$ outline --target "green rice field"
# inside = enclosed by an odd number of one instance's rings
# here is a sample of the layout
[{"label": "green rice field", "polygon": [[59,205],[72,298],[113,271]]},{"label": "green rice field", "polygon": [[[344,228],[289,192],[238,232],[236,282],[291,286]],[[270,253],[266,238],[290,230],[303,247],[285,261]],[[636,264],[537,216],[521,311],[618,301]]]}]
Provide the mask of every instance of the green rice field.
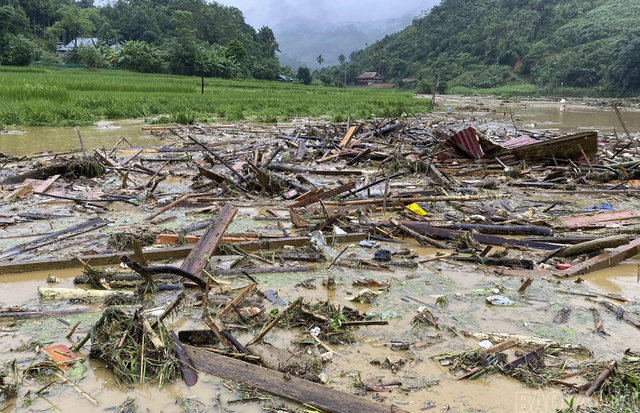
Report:
[{"label": "green rice field", "polygon": [[151,123],[187,123],[210,122],[215,118],[224,118],[228,121],[251,120],[271,123],[287,120],[292,117],[327,117],[336,122],[345,121],[349,115],[355,119],[428,112],[430,101],[426,99],[414,99],[410,92],[391,90],[352,88],[347,89],[253,80],[227,80],[212,78],[205,78],[205,93],[201,95],[200,78],[106,70],[62,69],[34,66],[21,68],[0,66],[0,127],[11,125],[36,126],[65,126],[88,125],[103,119],[145,118]]}]

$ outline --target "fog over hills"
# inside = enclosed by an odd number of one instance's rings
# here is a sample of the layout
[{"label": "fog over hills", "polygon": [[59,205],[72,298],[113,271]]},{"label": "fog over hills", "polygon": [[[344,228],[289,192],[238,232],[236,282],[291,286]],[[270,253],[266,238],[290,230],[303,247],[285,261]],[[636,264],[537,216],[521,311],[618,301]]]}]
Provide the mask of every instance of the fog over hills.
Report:
[{"label": "fog over hills", "polygon": [[277,1],[251,0],[221,0],[220,3],[239,8],[243,13],[247,22],[257,28],[266,25],[272,28],[280,47],[281,65],[291,65],[295,69],[300,65],[305,65],[312,69],[318,69],[317,56],[322,55],[325,60],[323,66],[337,64],[339,55],[343,54],[348,58],[353,51],[362,49],[389,34],[399,31],[411,24],[413,18],[440,2],[439,0],[405,0],[401,2],[360,0],[281,0]]},{"label": "fog over hills", "polygon": [[321,54],[324,59],[323,66],[338,64],[338,55],[343,54],[348,58],[353,51],[362,49],[389,34],[399,31],[411,24],[412,19],[421,12],[416,11],[399,17],[375,21],[360,22],[356,21],[333,24],[305,18],[290,18],[273,27],[273,31],[280,46],[280,58],[282,66],[289,65],[295,70],[298,66],[305,65],[313,70],[318,68],[317,57]]}]

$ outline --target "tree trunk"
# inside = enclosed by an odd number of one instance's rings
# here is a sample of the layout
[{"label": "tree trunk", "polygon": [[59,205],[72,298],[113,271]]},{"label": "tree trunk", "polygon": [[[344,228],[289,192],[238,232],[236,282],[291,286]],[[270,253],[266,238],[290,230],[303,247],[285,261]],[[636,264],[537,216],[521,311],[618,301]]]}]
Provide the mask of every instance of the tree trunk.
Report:
[{"label": "tree trunk", "polygon": [[205,69],[201,68],[201,93],[204,94],[204,70]]}]

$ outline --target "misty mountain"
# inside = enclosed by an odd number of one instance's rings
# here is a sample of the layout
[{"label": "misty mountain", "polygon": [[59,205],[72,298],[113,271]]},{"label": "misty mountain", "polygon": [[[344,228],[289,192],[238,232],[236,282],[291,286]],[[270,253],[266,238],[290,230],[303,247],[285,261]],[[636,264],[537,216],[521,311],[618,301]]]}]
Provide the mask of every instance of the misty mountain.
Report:
[{"label": "misty mountain", "polygon": [[280,62],[282,66],[290,66],[295,70],[300,66],[307,66],[313,70],[318,68],[317,57],[322,54],[324,60],[323,66],[338,64],[338,55],[343,54],[348,58],[353,51],[360,50],[392,33],[399,31],[410,25],[414,17],[418,15],[419,11],[409,13],[400,17],[376,21],[358,22],[347,22],[336,24],[305,18],[290,18],[280,23],[272,28],[281,51]]}]

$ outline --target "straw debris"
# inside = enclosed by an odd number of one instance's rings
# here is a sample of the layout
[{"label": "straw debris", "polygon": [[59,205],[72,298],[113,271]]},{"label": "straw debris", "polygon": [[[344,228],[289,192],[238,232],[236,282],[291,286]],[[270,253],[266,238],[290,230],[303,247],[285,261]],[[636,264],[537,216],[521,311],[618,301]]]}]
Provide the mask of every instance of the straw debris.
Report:
[{"label": "straw debris", "polygon": [[175,343],[162,323],[158,323],[152,331],[161,341],[163,345],[158,347],[152,344],[150,333],[143,328],[143,321],[137,312],[132,317],[119,309],[107,308],[100,319],[94,327],[90,357],[104,361],[120,384],[150,382],[157,383],[160,387],[173,381],[180,376],[179,364],[175,354]]}]

